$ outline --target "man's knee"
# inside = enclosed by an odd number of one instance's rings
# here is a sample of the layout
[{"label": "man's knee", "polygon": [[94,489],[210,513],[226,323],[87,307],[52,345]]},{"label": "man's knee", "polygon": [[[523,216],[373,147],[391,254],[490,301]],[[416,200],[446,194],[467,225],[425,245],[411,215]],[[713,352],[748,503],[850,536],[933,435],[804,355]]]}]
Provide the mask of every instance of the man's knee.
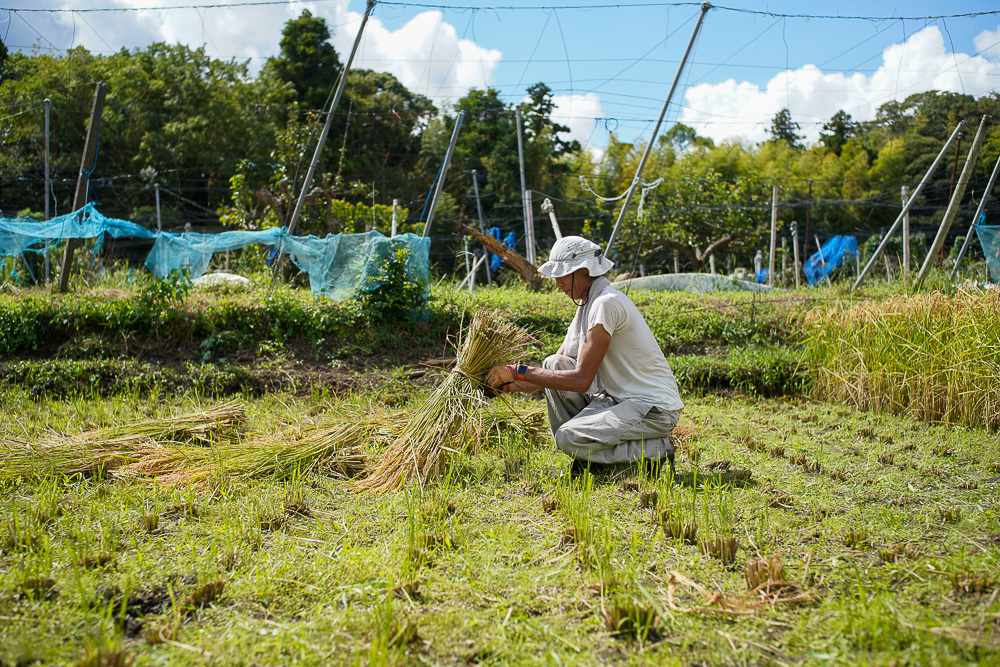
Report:
[{"label": "man's knee", "polygon": [[576,360],[569,356],[557,354],[553,354],[545,358],[542,365],[543,368],[549,370],[573,370],[576,366]]}]

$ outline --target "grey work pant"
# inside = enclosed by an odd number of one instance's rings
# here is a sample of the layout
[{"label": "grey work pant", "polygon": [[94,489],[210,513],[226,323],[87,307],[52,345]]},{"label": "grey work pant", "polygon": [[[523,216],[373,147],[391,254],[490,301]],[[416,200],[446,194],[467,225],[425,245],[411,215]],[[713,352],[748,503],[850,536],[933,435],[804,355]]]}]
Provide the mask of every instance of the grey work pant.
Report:
[{"label": "grey work pant", "polygon": [[[674,450],[669,436],[679,419],[679,411],[665,411],[642,401],[630,400],[619,402],[603,393],[591,395],[573,392],[545,389],[550,427],[557,447],[573,458],[603,464],[626,463],[645,458],[658,460]],[[551,370],[571,370],[577,365],[574,359],[564,355],[550,355],[543,363],[543,368]]]}]

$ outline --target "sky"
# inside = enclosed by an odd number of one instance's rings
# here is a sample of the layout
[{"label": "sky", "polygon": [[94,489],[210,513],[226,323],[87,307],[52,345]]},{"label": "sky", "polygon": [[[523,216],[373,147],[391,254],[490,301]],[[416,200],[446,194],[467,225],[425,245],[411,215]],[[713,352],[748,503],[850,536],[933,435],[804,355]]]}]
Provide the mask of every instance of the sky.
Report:
[{"label": "sky", "polygon": [[[776,112],[787,107],[808,143],[817,141],[823,124],[840,109],[859,121],[873,120],[880,104],[929,89],[981,96],[1000,91],[1000,9],[994,0],[825,2],[728,0],[707,12],[660,131],[679,121],[716,141],[761,142]],[[411,90],[426,95],[444,109],[474,88],[495,87],[509,103],[522,101],[530,85],[543,81],[553,90],[557,120],[570,128],[570,135],[598,156],[613,132],[620,141],[649,140],[701,11],[700,4],[635,0],[499,0],[494,4],[465,0],[419,0],[415,2],[378,2],[363,35],[354,66],[391,72]],[[334,45],[345,62],[361,22],[365,0],[323,0],[311,2],[252,0],[0,0],[0,35],[11,50],[58,53],[79,45],[103,54],[163,41],[204,48],[213,57],[246,62],[255,73],[269,57],[277,54],[283,24],[306,9],[328,21]]]}]

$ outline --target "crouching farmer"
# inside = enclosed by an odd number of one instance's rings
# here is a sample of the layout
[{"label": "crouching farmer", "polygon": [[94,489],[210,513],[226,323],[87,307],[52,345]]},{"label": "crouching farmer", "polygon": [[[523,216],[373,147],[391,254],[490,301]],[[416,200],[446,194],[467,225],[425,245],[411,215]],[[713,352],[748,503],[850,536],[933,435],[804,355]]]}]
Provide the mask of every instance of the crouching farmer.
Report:
[{"label": "crouching farmer", "polygon": [[544,276],[555,279],[556,284],[578,307],[559,352],[546,358],[541,368],[518,365],[496,366],[486,376],[487,383],[503,392],[545,390],[551,432],[558,448],[574,459],[574,473],[590,466],[636,462],[658,463],[668,459],[673,472],[674,448],[669,436],[683,407],[674,375],[644,318],[627,296],[612,287],[605,275],[614,265],[593,242],[575,235],[555,241],[548,261],[538,269]]}]

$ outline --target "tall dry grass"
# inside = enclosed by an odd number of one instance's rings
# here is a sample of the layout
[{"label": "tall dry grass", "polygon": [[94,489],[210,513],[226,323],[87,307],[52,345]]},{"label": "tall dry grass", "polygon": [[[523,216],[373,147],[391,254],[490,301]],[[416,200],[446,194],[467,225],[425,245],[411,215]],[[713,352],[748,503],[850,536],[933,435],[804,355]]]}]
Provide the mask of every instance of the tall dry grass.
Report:
[{"label": "tall dry grass", "polygon": [[964,291],[954,295],[933,294],[895,297],[882,302],[869,302],[847,307],[816,309],[803,318],[807,334],[806,345],[815,396],[864,409],[906,414],[925,421],[954,423],[997,430],[1000,426],[1000,290]]}]

